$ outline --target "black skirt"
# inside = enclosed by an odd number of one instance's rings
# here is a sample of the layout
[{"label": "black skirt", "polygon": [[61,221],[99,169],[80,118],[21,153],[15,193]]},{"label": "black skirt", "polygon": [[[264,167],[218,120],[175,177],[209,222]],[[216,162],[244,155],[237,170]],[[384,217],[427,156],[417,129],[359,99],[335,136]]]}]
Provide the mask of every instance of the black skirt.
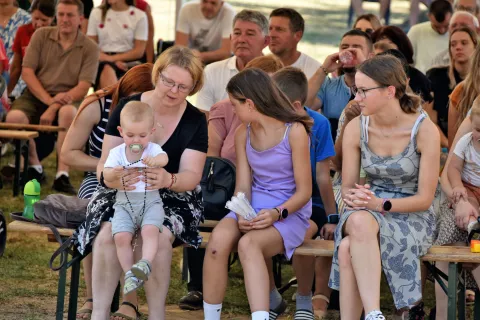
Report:
[{"label": "black skirt", "polygon": [[[200,237],[198,228],[200,223],[204,221],[203,212],[203,205],[200,187],[193,191],[178,193],[172,191],[168,189],[163,189],[159,190],[160,196],[163,202],[165,214],[164,226],[169,229],[176,239],[173,245],[186,244],[196,248],[201,244],[202,238]],[[93,241],[100,230],[102,222],[111,221],[114,214],[113,206],[117,190],[105,188],[99,186],[93,195],[87,208],[87,216],[86,221],[73,233],[73,246],[84,256],[89,254],[92,249]]]}]

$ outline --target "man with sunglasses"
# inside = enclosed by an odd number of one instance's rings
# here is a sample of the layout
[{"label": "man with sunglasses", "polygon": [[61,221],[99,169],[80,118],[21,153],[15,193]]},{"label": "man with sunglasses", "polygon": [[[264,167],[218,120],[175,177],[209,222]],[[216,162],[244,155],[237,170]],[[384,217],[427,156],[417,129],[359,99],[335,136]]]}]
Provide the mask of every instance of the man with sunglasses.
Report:
[{"label": "man with sunglasses", "polygon": [[[309,80],[307,106],[315,110],[321,109],[322,114],[329,119],[331,126],[331,130],[332,138],[335,139],[338,125],[338,120],[343,110],[350,100],[354,100],[353,89],[355,86],[355,80],[356,66],[373,56],[373,46],[371,38],[368,34],[360,30],[351,30],[343,35],[339,52],[332,54],[327,57],[322,65]],[[335,78],[328,77],[328,74],[337,71],[342,75]]]}]

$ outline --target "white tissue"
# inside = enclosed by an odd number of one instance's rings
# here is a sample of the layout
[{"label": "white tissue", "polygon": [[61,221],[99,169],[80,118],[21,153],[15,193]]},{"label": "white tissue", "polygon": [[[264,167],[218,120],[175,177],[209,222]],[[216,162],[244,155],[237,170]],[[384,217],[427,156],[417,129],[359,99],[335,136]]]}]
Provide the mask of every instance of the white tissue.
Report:
[{"label": "white tissue", "polygon": [[249,202],[244,193],[240,192],[238,192],[236,196],[233,196],[231,200],[226,202],[226,208],[232,211],[241,216],[245,219],[250,221],[256,217],[256,213],[255,211]]}]

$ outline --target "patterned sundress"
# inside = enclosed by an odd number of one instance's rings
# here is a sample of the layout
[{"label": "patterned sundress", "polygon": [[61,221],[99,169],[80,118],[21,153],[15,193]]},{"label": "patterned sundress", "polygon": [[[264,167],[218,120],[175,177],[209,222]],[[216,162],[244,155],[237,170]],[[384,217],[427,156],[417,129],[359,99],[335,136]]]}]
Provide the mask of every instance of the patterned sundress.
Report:
[{"label": "patterned sundress", "polygon": [[[379,212],[368,210],[378,222],[379,226],[380,249],[382,266],[392,293],[395,305],[397,309],[414,306],[417,301],[422,300],[420,262],[420,257],[427,253],[428,248],[432,246],[435,235],[435,215],[432,205],[427,211],[408,213],[389,212],[384,216]],[[361,138],[360,142],[361,154],[361,166],[366,173],[372,190],[377,197],[390,199],[407,197],[415,195],[418,189],[420,154],[417,149],[416,137],[420,125],[426,116],[423,112],[418,118],[412,130],[410,142],[401,154],[390,157],[379,157],[368,148],[368,127],[369,117],[361,116]],[[338,261],[338,248],[342,239],[342,231],[344,223],[352,213],[359,210],[345,210],[335,231],[335,248],[329,284],[332,289],[339,290],[340,284],[340,271]]]}]

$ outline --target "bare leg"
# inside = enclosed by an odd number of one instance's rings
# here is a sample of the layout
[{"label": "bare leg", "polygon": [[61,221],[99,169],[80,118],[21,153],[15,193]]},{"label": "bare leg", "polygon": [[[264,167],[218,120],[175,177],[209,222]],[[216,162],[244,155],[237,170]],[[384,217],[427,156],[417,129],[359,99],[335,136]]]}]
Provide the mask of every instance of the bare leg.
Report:
[{"label": "bare leg", "polygon": [[104,320],[109,318],[111,301],[121,274],[121,267],[118,260],[114,241],[112,236],[111,223],[105,222],[102,226],[100,231],[95,240],[93,250],[92,290],[94,299],[92,318],[94,320]]},{"label": "bare leg", "polygon": [[[82,260],[84,275],[85,284],[86,288],[86,292],[85,299],[91,299],[92,297],[92,262],[93,264],[92,258],[92,254],[89,254]],[[85,302],[81,308],[78,309],[88,309],[92,310],[93,306],[93,302]],[[83,314],[79,313],[81,314],[77,314],[77,318],[83,319],[87,318],[91,315],[89,314]]]},{"label": "bare leg", "polygon": [[380,19],[384,21],[386,16],[387,11],[390,5],[390,1],[392,0],[380,0]]},{"label": "bare leg", "polygon": [[[328,283],[330,275],[331,268],[332,262],[332,258],[326,257],[316,257],[315,260],[315,291],[314,295],[323,295],[329,298],[333,289],[329,289]],[[313,303],[314,303],[315,309],[319,309],[327,312],[328,304],[326,300],[320,299],[315,299]]]},{"label": "bare leg", "polygon": [[160,233],[158,227],[151,225],[144,225],[142,229],[141,233],[143,241],[142,252],[142,259],[146,259],[148,261],[152,264],[154,259],[157,254],[159,242],[159,235]]},{"label": "bare leg", "polygon": [[245,285],[250,307],[252,313],[258,311],[269,311],[269,289],[270,287],[267,267],[265,263],[265,259],[271,257],[284,251],[283,240],[278,230],[273,227],[260,230],[254,230],[247,233],[239,240],[238,249],[239,256],[241,261],[244,273]]},{"label": "bare leg", "polygon": [[61,152],[62,148],[66,135],[68,129],[72,123],[77,111],[76,107],[72,105],[66,105],[61,107],[58,113],[58,125],[67,129],[67,130],[58,132],[57,143],[56,147],[57,151],[58,166],[57,171],[63,171],[68,172],[69,168],[62,160],[61,156]]},{"label": "bare leg", "polygon": [[114,240],[116,248],[117,256],[123,271],[125,273],[130,270],[134,262],[133,250],[131,245],[132,239],[132,234],[128,232],[120,232],[114,235]]},{"label": "bare leg", "polygon": [[203,272],[203,297],[205,302],[209,304],[221,304],[224,298],[227,285],[228,275],[228,258],[231,251],[238,242],[240,238],[241,234],[238,228],[238,223],[236,220],[229,218],[223,218],[214,229],[210,237],[205,256]]},{"label": "bare leg", "polygon": [[99,80],[99,87],[102,88],[113,85],[114,84],[118,81],[116,74],[113,68],[109,65],[105,65],[101,73]]},{"label": "bare leg", "polygon": [[169,287],[171,263],[173,250],[172,245],[174,238],[169,229],[163,227],[163,232],[158,234],[158,251],[153,261],[152,272],[148,281],[145,282],[146,295],[149,311],[149,320],[156,320],[165,319],[165,302]]},{"label": "bare leg", "polygon": [[355,275],[352,264],[350,253],[350,237],[346,235],[342,240],[339,246],[338,253],[338,258],[340,270],[340,304],[342,317],[346,319],[359,319],[361,315],[363,307],[359,292]]},{"label": "bare leg", "polygon": [[365,13],[364,12],[362,4],[362,0],[351,0],[351,4],[354,10],[356,18],[357,17],[361,15]]},{"label": "bare leg", "polygon": [[420,0],[411,0],[410,5],[410,14],[409,19],[410,23],[410,27],[418,23],[418,17],[420,10],[419,6],[420,2]]},{"label": "bare leg", "polygon": [[[294,270],[298,285],[297,294],[304,296],[310,295],[312,290],[312,286],[314,278],[314,274],[315,258],[308,256],[294,256],[292,262],[292,266]],[[317,226],[314,222],[310,220],[309,223],[309,228],[306,233],[304,240],[311,240],[318,230]]]},{"label": "bare leg", "polygon": [[351,263],[362,302],[365,310],[365,315],[374,310],[380,310],[380,289],[381,271],[380,250],[378,240],[379,226],[372,214],[366,211],[358,211],[351,214],[346,223],[345,232],[349,237],[349,250],[351,258]]}]

